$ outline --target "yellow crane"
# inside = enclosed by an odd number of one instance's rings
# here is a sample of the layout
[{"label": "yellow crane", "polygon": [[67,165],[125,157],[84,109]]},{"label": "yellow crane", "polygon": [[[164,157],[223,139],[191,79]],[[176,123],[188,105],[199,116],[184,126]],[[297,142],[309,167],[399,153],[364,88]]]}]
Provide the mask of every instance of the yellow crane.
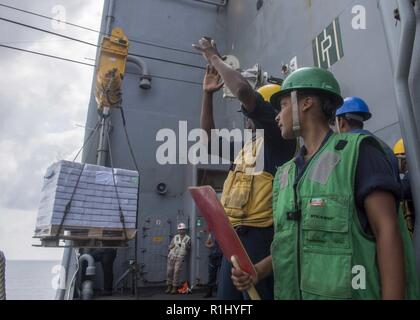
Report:
[{"label": "yellow crane", "polygon": [[98,108],[102,113],[105,108],[110,108],[119,106],[121,99],[121,88],[126,66],[128,54],[129,42],[127,37],[121,28],[114,28],[110,36],[103,37],[98,61],[96,83],[96,90],[95,94]]},{"label": "yellow crane", "polygon": [[110,123],[109,118],[112,108],[119,107],[121,103],[122,91],[122,81],[124,76],[128,55],[129,42],[127,37],[121,28],[114,28],[109,36],[104,36],[102,42],[98,60],[95,95],[98,109],[101,119],[101,124],[99,138],[97,158],[97,164],[105,167],[108,150],[108,139]]}]

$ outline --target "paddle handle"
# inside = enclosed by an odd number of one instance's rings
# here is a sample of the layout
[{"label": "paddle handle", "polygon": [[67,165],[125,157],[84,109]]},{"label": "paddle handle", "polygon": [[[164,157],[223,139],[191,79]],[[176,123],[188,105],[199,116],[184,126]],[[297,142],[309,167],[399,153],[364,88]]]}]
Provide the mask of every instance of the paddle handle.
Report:
[{"label": "paddle handle", "polygon": [[[261,299],[254,285],[252,284],[250,288],[247,291],[248,294],[251,300],[261,300]],[[232,255],[231,259],[232,265],[233,263],[234,268],[241,271],[241,269],[238,261],[236,257]]]}]

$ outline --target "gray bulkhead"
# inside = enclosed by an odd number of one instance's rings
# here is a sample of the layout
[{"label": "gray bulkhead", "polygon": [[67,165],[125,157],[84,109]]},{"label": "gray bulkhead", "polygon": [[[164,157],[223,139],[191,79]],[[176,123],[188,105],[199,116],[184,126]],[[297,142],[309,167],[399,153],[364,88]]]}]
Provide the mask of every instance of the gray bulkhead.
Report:
[{"label": "gray bulkhead", "polygon": [[[314,39],[325,40],[323,32],[338,17],[334,42],[340,51],[331,67],[341,84],[344,96],[358,95],[367,101],[374,116],[367,124],[367,129],[377,133],[388,145],[393,145],[401,136],[397,115],[392,72],[378,2],[369,0],[292,0],[266,0],[258,11],[255,0],[230,0],[225,8],[189,0],[116,0],[112,27],[122,27],[130,39],[143,40],[193,52],[191,45],[203,35],[214,37],[222,54],[234,54],[239,60],[243,69],[251,68],[257,63],[271,75],[282,77],[282,67],[296,57],[298,66],[314,66],[318,60]],[[200,182],[204,169],[227,171],[227,166],[159,165],[156,160],[156,151],[161,142],[156,141],[156,133],[164,127],[178,132],[178,121],[188,121],[188,129],[198,128],[202,92],[200,84],[205,70],[145,59],[151,75],[161,76],[196,82],[192,84],[153,77],[151,90],[140,90],[138,76],[127,74],[124,79],[123,102],[129,134],[140,169],[140,189],[138,255],[144,281],[139,282],[140,287],[164,283],[166,275],[166,249],[171,236],[175,234],[177,221],[187,223],[193,244],[187,268],[188,278],[192,285],[207,283],[207,252],[203,245],[205,224],[198,215],[186,188]],[[206,66],[201,56],[130,42],[130,52],[137,54],[201,66]],[[134,169],[126,143],[119,111],[115,109],[112,114],[113,129],[111,143],[115,167]],[[220,128],[243,128],[243,118],[237,112],[239,105],[238,101],[223,100],[219,94],[215,102],[215,125]],[[126,269],[128,260],[134,256],[132,242],[128,249],[120,249],[114,267],[116,279]],[[366,10],[366,29],[356,30],[351,25],[355,15],[352,11],[355,5],[362,5]],[[97,120],[96,102],[92,94],[87,120],[87,130],[94,127]],[[84,154],[84,161],[91,163],[96,163],[96,148],[93,144]],[[169,192],[162,196],[155,191],[158,183],[166,183]],[[104,31],[109,0],[106,0],[102,26]],[[128,64],[127,72],[139,72],[134,65]],[[333,46],[324,56],[331,54],[338,49]]]}]

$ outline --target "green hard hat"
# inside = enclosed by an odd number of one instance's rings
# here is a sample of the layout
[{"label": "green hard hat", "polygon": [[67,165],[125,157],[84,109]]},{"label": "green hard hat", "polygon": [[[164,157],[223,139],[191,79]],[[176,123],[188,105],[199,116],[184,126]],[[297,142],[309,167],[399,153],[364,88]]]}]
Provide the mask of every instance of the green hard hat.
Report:
[{"label": "green hard hat", "polygon": [[305,67],[297,70],[288,76],[284,81],[282,85],[282,90],[272,96],[270,101],[273,106],[275,106],[280,98],[286,94],[293,92],[291,91],[308,90],[318,90],[331,96],[333,104],[338,108],[343,104],[343,99],[341,95],[340,85],[331,72],[327,70],[315,67]]}]

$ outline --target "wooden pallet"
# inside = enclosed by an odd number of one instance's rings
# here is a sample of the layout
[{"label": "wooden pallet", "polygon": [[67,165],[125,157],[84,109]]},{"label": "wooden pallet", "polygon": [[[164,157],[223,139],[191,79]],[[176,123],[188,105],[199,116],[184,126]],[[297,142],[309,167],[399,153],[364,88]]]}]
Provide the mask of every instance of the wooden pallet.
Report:
[{"label": "wooden pallet", "polygon": [[[119,241],[130,240],[134,238],[136,234],[137,230],[135,229],[126,229],[127,240],[123,229],[103,228],[76,227],[68,226],[63,226],[58,237],[59,239],[64,240],[79,240],[83,241],[86,240]],[[36,230],[34,238],[49,239],[56,238],[59,227],[58,225],[53,225],[45,228]]]}]

